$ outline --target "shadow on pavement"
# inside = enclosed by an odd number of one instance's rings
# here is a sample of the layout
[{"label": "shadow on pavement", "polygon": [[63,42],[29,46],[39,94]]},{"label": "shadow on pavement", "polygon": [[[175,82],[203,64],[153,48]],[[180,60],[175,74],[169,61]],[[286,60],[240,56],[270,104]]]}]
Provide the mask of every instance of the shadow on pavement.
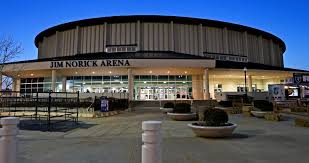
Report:
[{"label": "shadow on pavement", "polygon": [[72,121],[51,120],[51,124],[49,129],[47,122],[48,121],[32,120],[21,120],[19,125],[18,126],[20,130],[40,131],[47,132],[47,131],[54,132],[67,132],[78,128],[87,129],[96,125],[96,124],[89,123],[85,123],[80,121],[77,123],[76,123]]}]

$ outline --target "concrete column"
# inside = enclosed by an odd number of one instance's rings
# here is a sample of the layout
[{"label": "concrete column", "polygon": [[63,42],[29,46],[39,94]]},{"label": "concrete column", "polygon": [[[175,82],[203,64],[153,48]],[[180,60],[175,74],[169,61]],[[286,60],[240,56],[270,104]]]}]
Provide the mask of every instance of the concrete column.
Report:
[{"label": "concrete column", "polygon": [[104,39],[103,40],[103,48],[104,50],[102,51],[106,52],[107,36],[107,22],[104,22],[104,26],[103,35]]},{"label": "concrete column", "polygon": [[0,91],[2,91],[3,87],[2,89],[3,83],[2,79],[3,81],[2,77],[2,73],[0,73]]},{"label": "concrete column", "polygon": [[204,100],[208,100],[210,99],[209,84],[209,74],[208,70],[209,72],[208,68],[205,68],[204,70],[203,85]]},{"label": "concrete column", "polygon": [[62,92],[66,92],[66,77],[62,77]]},{"label": "concrete column", "polygon": [[141,28],[141,24],[139,20],[137,22],[136,33],[136,37],[137,47],[137,51],[140,51],[141,49],[141,42],[140,38]]},{"label": "concrete column", "polygon": [[0,163],[16,163],[17,153],[17,140],[16,135],[17,137],[18,131],[17,125],[19,122],[19,118],[13,117],[8,117],[4,118],[1,118],[1,122],[2,128],[0,128]]},{"label": "concrete column", "polygon": [[199,54],[200,56],[204,56],[203,51],[204,47],[203,49],[203,26],[201,23],[199,26]]},{"label": "concrete column", "polygon": [[244,47],[244,55],[248,57],[249,60],[249,55],[248,42],[247,35],[248,37],[247,31],[245,31],[243,35]]},{"label": "concrete column", "polygon": [[248,92],[253,92],[252,84],[253,84],[252,80],[252,76],[250,74],[248,77],[248,90],[249,88]]},{"label": "concrete column", "polygon": [[264,53],[263,46],[263,38],[262,35],[258,36],[258,44],[260,56],[259,55],[260,63],[262,63],[266,64],[265,59],[265,57],[263,53]]},{"label": "concrete column", "polygon": [[[20,92],[20,88],[21,82],[20,78],[16,78],[16,90],[14,91]],[[17,96],[20,96],[20,93],[17,93]]]},{"label": "concrete column", "polygon": [[134,97],[133,91],[134,93],[134,83],[133,78],[134,78],[132,74],[132,70],[130,67],[128,70],[128,87],[129,97],[129,101],[131,101],[134,99],[133,95]]},{"label": "concrete column", "polygon": [[52,73],[51,78],[52,76],[51,85],[51,91],[55,92],[56,88],[56,70],[52,70]]},{"label": "concrete column", "polygon": [[12,78],[13,82],[12,80],[12,91],[16,91],[16,87],[17,83],[16,82],[16,78]]},{"label": "concrete column", "polygon": [[142,163],[162,163],[161,146],[161,138],[162,140],[161,131],[161,121],[144,121],[142,124],[142,131],[143,129],[142,140],[143,144],[142,147]]},{"label": "concrete column", "polygon": [[224,47],[224,52],[225,54],[229,54],[229,50],[228,37],[228,31],[226,27],[224,27],[223,32],[223,41],[224,45],[223,49]]},{"label": "concrete column", "polygon": [[169,39],[170,43],[169,47],[170,51],[175,51],[174,46],[174,25],[173,21],[171,21],[170,26],[170,41]]}]

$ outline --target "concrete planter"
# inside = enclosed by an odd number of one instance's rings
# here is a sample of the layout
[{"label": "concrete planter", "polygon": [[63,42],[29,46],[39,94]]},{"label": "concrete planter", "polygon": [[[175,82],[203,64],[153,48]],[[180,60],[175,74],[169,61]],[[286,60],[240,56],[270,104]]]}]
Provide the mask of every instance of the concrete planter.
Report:
[{"label": "concrete planter", "polygon": [[169,117],[174,120],[181,121],[188,121],[193,120],[197,118],[197,114],[195,113],[173,113],[169,112],[167,113],[168,117]]},{"label": "concrete planter", "polygon": [[196,136],[200,137],[217,138],[221,138],[231,136],[234,130],[236,129],[237,125],[238,124],[233,124],[230,126],[217,126],[219,127],[213,126],[200,126],[192,124],[188,124],[188,125],[196,135]]},{"label": "concrete planter", "polygon": [[160,109],[162,112],[166,114],[166,113],[174,111],[173,110],[173,108],[164,108],[160,107]]},{"label": "concrete planter", "polygon": [[251,114],[256,117],[259,118],[264,118],[264,117],[267,112],[263,111],[251,111]]}]

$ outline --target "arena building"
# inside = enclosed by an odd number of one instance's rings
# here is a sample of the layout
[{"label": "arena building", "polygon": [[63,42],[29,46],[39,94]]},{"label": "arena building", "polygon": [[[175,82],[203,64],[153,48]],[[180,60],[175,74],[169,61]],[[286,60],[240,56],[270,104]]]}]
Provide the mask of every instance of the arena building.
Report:
[{"label": "arena building", "polygon": [[247,89],[249,94],[268,92],[268,85],[283,83],[295,73],[303,71],[284,67],[283,57],[286,47],[284,42],[279,38],[267,32],[241,25],[218,21],[204,19],[169,16],[137,15],[139,16],[116,16],[81,20],[54,26],[38,34],[35,39],[35,44],[38,49],[38,59],[8,63],[6,63],[2,74],[14,78],[13,91],[19,91],[23,94],[46,91],[63,92],[79,92],[83,94],[97,94],[101,95],[126,93],[130,100],[149,100],[218,99],[225,94],[232,93],[244,93]]}]

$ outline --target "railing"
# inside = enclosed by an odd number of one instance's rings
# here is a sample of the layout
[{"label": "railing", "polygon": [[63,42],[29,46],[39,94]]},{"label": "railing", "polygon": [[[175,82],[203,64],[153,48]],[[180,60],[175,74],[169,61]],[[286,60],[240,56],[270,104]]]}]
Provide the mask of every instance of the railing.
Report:
[{"label": "railing", "polygon": [[[46,122],[47,128],[50,131],[53,123],[58,123],[71,120],[76,123],[78,122],[78,110],[80,102],[79,93],[57,92],[41,92],[33,93],[26,95],[26,96],[19,92],[10,92],[2,91],[0,98],[0,116],[15,116],[25,118],[29,118],[35,120],[39,120],[41,125],[43,120]],[[58,120],[53,122],[52,119]]]}]

